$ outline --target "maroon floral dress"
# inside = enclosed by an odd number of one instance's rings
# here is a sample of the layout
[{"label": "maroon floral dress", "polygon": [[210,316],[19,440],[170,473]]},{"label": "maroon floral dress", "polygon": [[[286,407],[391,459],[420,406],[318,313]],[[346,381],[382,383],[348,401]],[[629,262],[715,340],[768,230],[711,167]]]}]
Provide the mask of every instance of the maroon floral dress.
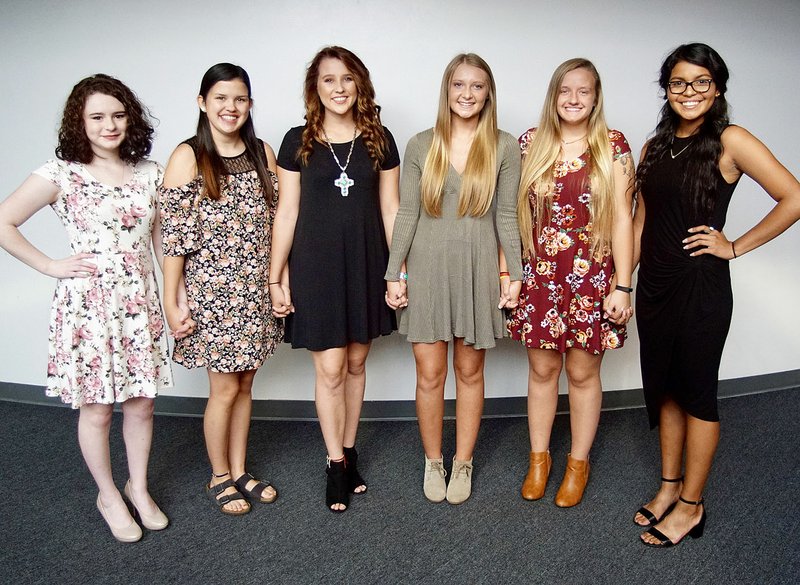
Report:
[{"label": "maroon floral dress", "polygon": [[237,157],[223,158],[227,173],[221,179],[221,198],[215,201],[203,196],[201,175],[181,187],[159,189],[162,218],[163,247],[165,256],[184,256],[184,275],[191,314],[197,325],[194,333],[175,342],[172,360],[189,368],[204,367],[216,372],[236,372],[256,369],[273,353],[282,339],[282,326],[272,314],[272,306],[268,288],[268,276],[272,227],[277,201],[277,177],[270,171],[275,195],[271,202],[265,199],[255,167],[245,152]]},{"label": "maroon floral dress", "polygon": [[[518,307],[510,313],[507,326],[510,337],[520,341],[528,348],[551,349],[562,353],[574,347],[596,354],[623,346],[627,329],[603,318],[603,302],[609,291],[609,283],[614,270],[613,259],[609,250],[604,250],[602,258],[591,258],[591,228],[589,170],[589,152],[572,161],[557,161],[555,167],[555,185],[550,222],[538,236],[534,233],[535,249],[531,257],[523,260],[523,282]],[[609,130],[609,141],[614,160],[631,155],[626,139],[619,131]],[[520,145],[525,156],[536,130],[531,128],[519,138]],[[533,209],[535,194],[529,193]]]}]

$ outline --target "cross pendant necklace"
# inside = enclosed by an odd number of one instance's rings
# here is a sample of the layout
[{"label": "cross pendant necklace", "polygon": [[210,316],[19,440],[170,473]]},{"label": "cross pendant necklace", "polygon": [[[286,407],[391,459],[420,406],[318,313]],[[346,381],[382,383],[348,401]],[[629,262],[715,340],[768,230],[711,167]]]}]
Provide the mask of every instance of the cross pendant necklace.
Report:
[{"label": "cross pendant necklace", "polygon": [[341,171],[339,178],[334,181],[333,184],[340,189],[341,196],[346,198],[349,194],[349,188],[355,184],[355,181],[347,175],[346,170],[348,166],[352,155],[357,132],[357,127],[354,127],[354,132],[347,159],[344,166],[342,166],[333,148],[330,140],[323,126],[323,133],[328,147],[337,165]]}]

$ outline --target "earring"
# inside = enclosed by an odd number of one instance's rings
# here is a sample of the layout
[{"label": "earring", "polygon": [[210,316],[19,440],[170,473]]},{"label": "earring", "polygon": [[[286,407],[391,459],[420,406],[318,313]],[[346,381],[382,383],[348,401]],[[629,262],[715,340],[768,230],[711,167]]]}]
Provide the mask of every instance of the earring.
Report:
[{"label": "earring", "polygon": [[202,106],[200,106],[200,110],[204,113],[206,113],[206,108]]}]

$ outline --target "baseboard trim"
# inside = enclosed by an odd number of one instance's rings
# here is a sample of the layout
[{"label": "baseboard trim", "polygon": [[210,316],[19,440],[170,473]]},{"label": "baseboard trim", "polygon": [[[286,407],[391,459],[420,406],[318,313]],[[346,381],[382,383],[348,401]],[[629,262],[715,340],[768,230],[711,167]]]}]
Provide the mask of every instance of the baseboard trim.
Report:
[{"label": "baseboard trim", "polygon": [[[800,387],[800,369],[724,380],[719,383],[719,395],[721,399],[739,396]],[[280,400],[254,400],[252,418],[259,420],[316,420],[314,401]],[[362,420],[412,420],[416,418],[414,402],[405,400],[388,400],[374,401],[366,400],[362,410]],[[69,407],[56,399],[44,396],[44,386],[4,382],[0,382],[0,400],[14,402],[62,407]],[[155,400],[155,410],[158,415],[199,417],[203,415],[207,398],[160,396]],[[483,417],[514,417],[525,416],[527,412],[527,397],[486,398]],[[628,389],[617,391],[608,391],[603,393],[603,410],[612,410],[644,407],[642,389]],[[445,418],[453,418],[455,414],[455,400],[446,400],[445,405]],[[559,394],[558,413],[568,412],[568,396]]]}]

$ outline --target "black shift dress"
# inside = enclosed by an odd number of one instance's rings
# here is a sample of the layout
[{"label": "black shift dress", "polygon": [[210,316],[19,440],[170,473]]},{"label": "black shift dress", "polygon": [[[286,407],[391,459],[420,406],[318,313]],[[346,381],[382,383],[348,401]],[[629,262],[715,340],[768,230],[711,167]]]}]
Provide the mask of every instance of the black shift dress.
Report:
[{"label": "black shift dress", "polygon": [[[684,139],[675,137],[672,151],[682,153],[673,159],[668,152],[654,165],[641,189],[646,211],[641,243],[641,255],[636,297],[637,321],[644,392],[651,429],[658,425],[660,407],[664,398],[669,395],[690,415],[705,421],[718,421],[717,398],[718,374],[722,352],[731,321],[733,302],[728,261],[709,254],[693,257],[689,256],[692,250],[684,250],[682,240],[690,236],[688,230],[692,225],[684,179],[687,163],[692,155],[691,137]],[[723,230],[729,202],[737,183],[728,184],[718,172],[716,207],[709,225],[718,230]]]},{"label": "black shift dress", "polygon": [[[396,328],[395,313],[386,305],[384,276],[388,260],[388,250],[380,208],[379,187],[379,171],[375,170],[361,136],[356,137],[347,174],[354,182],[344,197],[340,188],[333,183],[342,174],[326,144],[315,142],[307,164],[301,164],[297,158],[303,127],[295,127],[288,131],[279,149],[278,164],[283,169],[300,173],[301,189],[299,209],[289,261],[290,288],[295,312],[286,319],[285,340],[295,347],[317,351],[344,346],[351,342],[366,343],[379,336],[389,334]],[[395,141],[387,129],[388,151],[380,170],[389,170],[399,166],[400,160]],[[332,145],[340,162],[345,165],[351,145],[350,141]]]}]

